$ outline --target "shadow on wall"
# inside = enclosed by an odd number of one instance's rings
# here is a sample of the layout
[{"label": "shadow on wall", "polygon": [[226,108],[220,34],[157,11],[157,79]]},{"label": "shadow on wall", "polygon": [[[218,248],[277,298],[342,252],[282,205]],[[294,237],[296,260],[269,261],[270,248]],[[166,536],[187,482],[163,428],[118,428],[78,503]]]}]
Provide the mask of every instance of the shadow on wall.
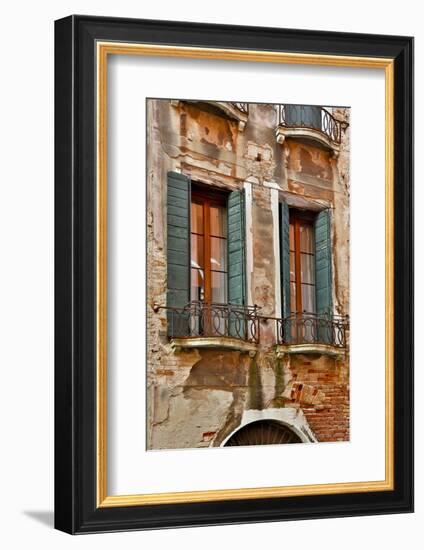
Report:
[{"label": "shadow on wall", "polygon": [[55,512],[51,511],[26,510],[22,512],[26,516],[33,519],[42,524],[50,528],[54,528],[54,513]]}]

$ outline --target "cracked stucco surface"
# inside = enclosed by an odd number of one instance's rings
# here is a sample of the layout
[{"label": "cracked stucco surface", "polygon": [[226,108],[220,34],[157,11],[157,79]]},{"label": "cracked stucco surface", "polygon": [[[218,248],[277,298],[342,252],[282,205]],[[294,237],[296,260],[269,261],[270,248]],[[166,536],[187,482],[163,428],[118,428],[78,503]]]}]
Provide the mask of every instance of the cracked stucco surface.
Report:
[{"label": "cracked stucco surface", "polygon": [[[217,109],[181,102],[175,107],[167,100],[149,100],[147,110],[147,237],[147,342],[146,365],[147,387],[147,448],[154,449],[218,446],[239,426],[245,413],[253,410],[276,411],[285,408],[300,412],[318,441],[349,440],[349,358],[339,359],[322,356],[305,355],[277,357],[273,348],[275,334],[272,324],[261,324],[261,344],[254,358],[236,351],[200,350],[173,351],[166,335],[166,315],[164,311],[155,312],[152,306],[166,304],[166,177],[169,170],[182,171],[196,181],[228,190],[240,189],[247,180],[252,184],[252,222],[253,272],[249,284],[253,302],[262,307],[262,314],[280,316],[275,299],[276,270],[275,245],[270,186],[305,202],[332,208],[334,217],[333,242],[334,246],[333,269],[335,276],[334,301],[336,312],[349,312],[349,131],[344,133],[339,155],[336,159],[327,151],[310,143],[288,139],[282,144],[277,143],[275,137],[276,111],[274,105],[250,105],[249,118],[244,131],[239,131],[237,122],[223,116]],[[349,109],[337,109],[336,116],[348,121]]]}]

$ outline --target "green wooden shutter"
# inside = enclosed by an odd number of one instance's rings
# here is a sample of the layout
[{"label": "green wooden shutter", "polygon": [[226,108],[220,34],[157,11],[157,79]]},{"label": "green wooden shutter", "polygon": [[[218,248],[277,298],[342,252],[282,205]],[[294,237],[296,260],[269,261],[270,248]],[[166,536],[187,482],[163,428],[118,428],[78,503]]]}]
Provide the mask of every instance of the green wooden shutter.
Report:
[{"label": "green wooden shutter", "polygon": [[[283,201],[279,205],[280,249],[280,266],[281,288],[282,310],[282,315],[283,319],[288,319],[291,313],[290,294],[290,236],[289,213],[289,209],[287,203]],[[291,335],[291,324],[289,320],[283,321],[284,335],[285,342],[289,342]]]},{"label": "green wooden shutter", "polygon": [[245,305],[246,299],[246,278],[245,255],[245,207],[244,190],[231,192],[228,198],[228,299],[229,303],[240,305]]},{"label": "green wooden shutter", "polygon": [[[327,315],[330,322],[333,308],[332,295],[332,261],[331,238],[331,213],[328,208],[318,214],[315,221],[315,254],[316,298],[316,311],[318,315]],[[318,329],[317,334],[319,341],[326,343],[331,343],[331,330],[329,325],[325,323],[320,324],[318,320]]]},{"label": "green wooden shutter", "polygon": [[[245,197],[244,190],[234,191],[229,194],[227,206],[228,224],[228,303],[241,306],[246,305],[246,272],[245,249]],[[229,334],[234,337],[246,337],[247,326],[244,320],[237,313],[229,314]]]},{"label": "green wooden shutter", "polygon": [[[190,302],[190,181],[188,177],[180,173],[174,172],[168,172],[167,181],[167,307],[182,308]],[[184,336],[188,334],[188,315],[177,315],[168,310],[168,336]]]},{"label": "green wooden shutter", "polygon": [[290,256],[289,211],[288,205],[284,202],[280,202],[280,206],[280,258],[281,280],[282,308],[282,317],[288,317],[291,311],[290,296]]}]

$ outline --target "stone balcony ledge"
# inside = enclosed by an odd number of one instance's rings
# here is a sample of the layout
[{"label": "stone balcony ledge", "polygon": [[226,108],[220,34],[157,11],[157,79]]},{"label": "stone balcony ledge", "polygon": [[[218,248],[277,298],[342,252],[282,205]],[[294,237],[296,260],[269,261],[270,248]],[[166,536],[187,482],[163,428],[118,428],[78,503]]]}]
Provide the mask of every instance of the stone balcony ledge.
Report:
[{"label": "stone balcony ledge", "polygon": [[301,127],[285,127],[280,125],[276,129],[276,139],[279,144],[283,144],[286,138],[301,138],[313,141],[331,151],[334,157],[338,157],[340,150],[340,145],[331,139],[324,133],[320,130],[311,128]]},{"label": "stone balcony ledge", "polygon": [[346,353],[345,348],[328,344],[318,343],[303,343],[299,344],[282,344],[276,345],[275,351],[278,358],[282,358],[286,355],[301,354],[317,354],[330,356],[340,360],[344,358]]},{"label": "stone balcony ledge", "polygon": [[183,350],[196,349],[215,349],[235,351],[239,351],[242,353],[248,353],[251,357],[255,356],[258,348],[256,344],[235,338],[229,337],[224,337],[216,336],[206,337],[198,336],[200,337],[172,338],[170,341],[170,345],[174,352],[179,352]]}]

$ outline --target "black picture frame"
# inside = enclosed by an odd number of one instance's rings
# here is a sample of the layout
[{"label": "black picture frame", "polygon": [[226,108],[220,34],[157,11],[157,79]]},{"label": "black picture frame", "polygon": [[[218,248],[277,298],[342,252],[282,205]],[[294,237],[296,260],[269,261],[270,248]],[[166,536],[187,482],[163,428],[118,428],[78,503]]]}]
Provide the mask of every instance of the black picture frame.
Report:
[{"label": "black picture frame", "polygon": [[[409,512],[413,511],[413,38],[408,37],[235,26],[83,16],[74,15],[55,22],[55,524],[56,528],[72,534],[141,529],[258,522]],[[96,84],[96,43],[100,40],[189,46],[329,55],[388,58],[394,60],[394,317],[394,490],[384,491],[190,503],[135,506],[97,507],[96,494],[96,246],[96,105],[94,92]]]}]

